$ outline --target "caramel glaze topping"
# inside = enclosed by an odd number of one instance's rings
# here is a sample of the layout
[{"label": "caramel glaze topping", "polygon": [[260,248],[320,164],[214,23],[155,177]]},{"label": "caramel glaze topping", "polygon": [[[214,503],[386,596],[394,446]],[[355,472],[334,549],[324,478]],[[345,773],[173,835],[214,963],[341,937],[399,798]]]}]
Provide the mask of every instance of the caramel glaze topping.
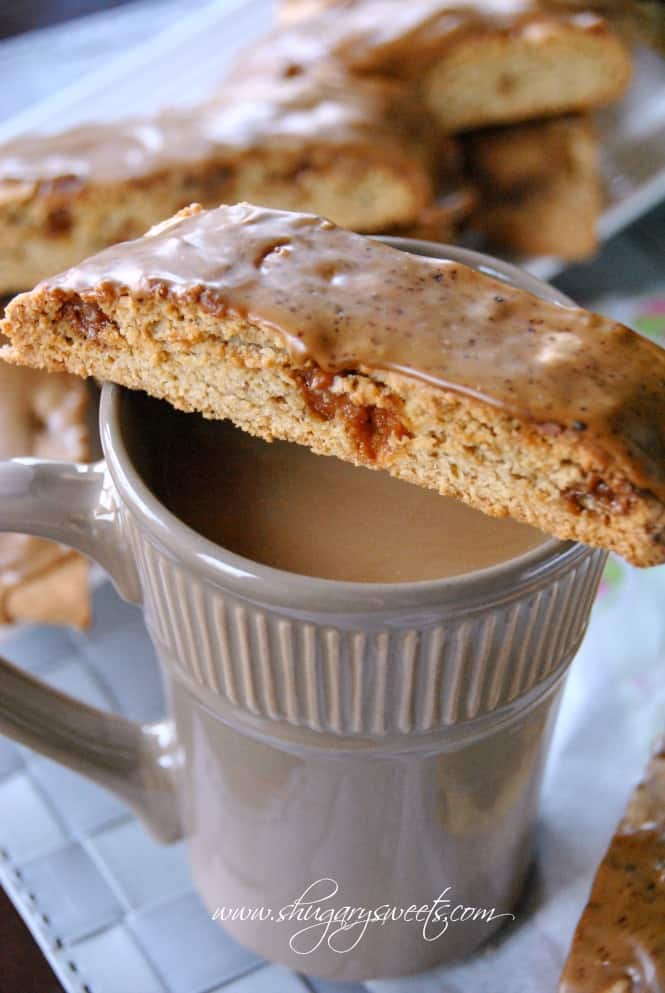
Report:
[{"label": "caramel glaze topping", "polygon": [[560,993],[596,993],[601,990],[614,990],[613,983],[630,993],[665,993],[665,822],[660,829],[646,829],[630,834],[616,834],[598,871],[589,902],[576,932],[573,948],[559,987]]},{"label": "caramel glaze topping", "polygon": [[48,193],[52,184],[118,181],[141,178],[177,165],[193,167],[214,159],[231,162],[255,147],[300,150],[331,141],[335,148],[362,146],[365,155],[385,159],[398,148],[398,136],[403,140],[419,130],[405,125],[395,131],[395,106],[402,96],[395,84],[385,80],[358,80],[351,87],[342,72],[327,66],[308,73],[307,77],[274,78],[261,75],[255,79],[228,83],[217,95],[214,102],[194,110],[175,111],[140,120],[81,126],[61,134],[23,137],[0,147],[0,180],[25,184],[28,195],[37,183]]},{"label": "caramel glaze topping", "polygon": [[402,78],[420,77],[429,64],[442,56],[446,48],[468,35],[500,31],[508,34],[526,31],[548,32],[553,25],[565,23],[584,31],[595,32],[607,30],[603,19],[592,13],[557,9],[539,0],[411,0],[374,0],[370,3],[350,0],[299,22],[289,29],[279,28],[253,46],[237,64],[238,77],[249,71],[280,71],[285,75],[301,72],[328,59],[336,60],[356,73],[390,75]]},{"label": "caramel glaze topping", "polygon": [[613,462],[633,484],[665,498],[665,351],[623,326],[595,314],[550,303],[457,263],[410,255],[345,230],[317,217],[238,204],[205,211],[193,206],[153,229],[146,237],[105,250],[80,265],[41,284],[45,289],[60,289],[70,302],[103,302],[104,291],[159,292],[196,297],[211,313],[236,314],[277,331],[299,368],[317,367],[327,373],[386,369],[486,401],[533,422],[545,434],[569,432],[595,448],[598,458]]},{"label": "caramel glaze topping", "polygon": [[665,741],[662,751],[651,759],[647,779],[635,789],[627,814],[614,837],[596,876],[589,901],[576,931],[572,949],[561,980],[559,993],[595,993],[600,990],[625,989],[631,993],[665,993]]}]

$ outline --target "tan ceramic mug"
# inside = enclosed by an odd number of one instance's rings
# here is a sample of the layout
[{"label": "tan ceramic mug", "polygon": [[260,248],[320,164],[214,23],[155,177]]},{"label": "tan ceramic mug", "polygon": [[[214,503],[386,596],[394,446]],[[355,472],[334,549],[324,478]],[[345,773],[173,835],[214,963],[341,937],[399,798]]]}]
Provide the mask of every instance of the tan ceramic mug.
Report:
[{"label": "tan ceramic mug", "polygon": [[[0,661],[0,730],[111,788],[135,809],[156,837],[166,842],[187,835],[195,883],[208,906],[239,941],[263,956],[311,974],[349,980],[405,975],[470,952],[507,919],[517,899],[530,859],[543,765],[565,674],[583,638],[606,553],[553,540],[499,566],[447,580],[373,585],[311,579],[265,567],[226,551],[193,532],[160,504],[141,476],[141,396],[107,384],[102,393],[100,421],[105,461],[91,466],[22,459],[0,464],[0,528],[58,539],[91,556],[107,570],[123,597],[144,607],[146,624],[160,657],[170,710],[163,723],[143,726],[93,710]],[[554,301],[567,302],[559,293],[508,265],[462,249],[397,239],[391,243],[408,251],[466,262]]]}]

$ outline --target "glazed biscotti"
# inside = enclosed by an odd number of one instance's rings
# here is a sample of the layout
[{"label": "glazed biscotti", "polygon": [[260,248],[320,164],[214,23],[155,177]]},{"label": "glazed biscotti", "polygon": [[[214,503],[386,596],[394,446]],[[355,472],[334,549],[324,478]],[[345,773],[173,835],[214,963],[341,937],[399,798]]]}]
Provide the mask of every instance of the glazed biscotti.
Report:
[{"label": "glazed biscotti", "polygon": [[[0,361],[0,459],[28,456],[84,461],[89,458],[86,412],[87,399],[85,385],[75,377],[13,367]],[[82,556],[61,545],[38,538],[14,534],[0,534],[0,624],[26,621],[69,625],[78,628],[85,627],[89,621],[88,564]]]},{"label": "glazed biscotti", "polygon": [[615,100],[625,91],[631,76],[630,56],[624,44],[603,17],[592,13],[551,8],[535,0],[507,0],[459,4],[444,0],[341,0],[337,3],[320,2],[321,12],[312,14],[312,1],[307,0],[306,17],[268,37],[250,53],[252,64],[279,63],[289,72],[330,58],[348,67],[355,75],[382,74],[414,81],[418,99],[424,101],[444,129],[451,132],[593,109]]},{"label": "glazed biscotti", "polygon": [[611,548],[639,566],[665,562],[665,351],[620,325],[581,310],[548,303],[459,264],[412,256],[314,217],[237,204],[205,212],[194,206],[134,242],[112,248],[10,302],[2,329],[12,342],[3,354],[11,362],[109,380],[164,398],[179,408],[233,421],[240,427],[265,439],[284,438],[456,497],[492,515],[509,515],[559,536]]},{"label": "glazed biscotti", "polygon": [[635,789],[626,813],[595,876],[590,897],[577,927],[569,956],[560,981],[559,993],[660,993],[665,987],[665,738],[650,763],[645,780]]},{"label": "glazed biscotti", "polygon": [[[196,199],[207,206],[247,199],[270,206],[319,212],[362,232],[414,224],[433,198],[433,132],[405,102],[402,88],[387,80],[357,80],[351,85],[343,72],[330,67],[315,67],[307,77],[275,78],[261,74],[225,86],[209,106],[131,122],[83,127],[56,136],[24,138],[0,148],[0,295],[17,292],[115,242],[137,237],[153,224]],[[437,140],[437,169],[445,170],[448,156],[453,154],[451,141]]]},{"label": "glazed biscotti", "polygon": [[597,135],[591,118],[583,116],[572,116],[474,132],[464,142],[470,178],[479,191],[479,202],[469,222],[470,226],[484,235],[490,246],[503,248],[520,255],[556,255],[570,261],[590,256],[596,249],[598,242],[597,226],[603,203]]}]

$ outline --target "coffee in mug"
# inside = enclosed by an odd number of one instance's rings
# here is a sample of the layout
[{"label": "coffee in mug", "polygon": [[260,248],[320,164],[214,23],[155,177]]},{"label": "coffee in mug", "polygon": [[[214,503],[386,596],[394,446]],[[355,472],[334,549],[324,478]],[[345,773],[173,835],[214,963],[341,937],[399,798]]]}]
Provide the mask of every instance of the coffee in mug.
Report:
[{"label": "coffee in mug", "polygon": [[178,413],[159,401],[146,400],[155,437],[151,447],[150,483],[158,498],[183,522],[213,542],[245,558],[292,573],[347,582],[386,583],[409,582],[450,577],[479,570],[516,557],[548,540],[542,532],[511,520],[490,517],[455,500],[378,472],[311,452],[303,447],[278,440],[270,444],[244,433],[227,422],[208,421],[196,415]]}]

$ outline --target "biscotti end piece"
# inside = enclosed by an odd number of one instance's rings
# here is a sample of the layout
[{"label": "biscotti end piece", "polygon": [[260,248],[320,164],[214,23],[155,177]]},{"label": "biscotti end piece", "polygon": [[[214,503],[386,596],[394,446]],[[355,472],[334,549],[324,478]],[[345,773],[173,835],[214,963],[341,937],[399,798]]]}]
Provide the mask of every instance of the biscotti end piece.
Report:
[{"label": "biscotti end piece", "polygon": [[12,301],[2,330],[11,338],[9,361],[113,381],[170,401],[175,407],[231,421],[264,439],[283,438],[450,495],[494,516],[511,516],[555,535],[613,549],[638,566],[665,562],[665,351],[624,327],[584,311],[548,303],[459,264],[413,256],[352,233],[317,217],[239,205],[208,211],[188,209],[135,242],[112,248]]},{"label": "biscotti end piece", "polygon": [[600,18],[581,14],[564,20],[555,16],[529,22],[511,32],[480,32],[458,39],[432,66],[422,82],[424,98],[444,129],[452,132],[594,109],[608,104],[622,96],[630,82],[632,71],[629,51],[617,34]]},{"label": "biscotti end piece", "polygon": [[[87,392],[85,384],[75,377],[15,367],[0,361],[0,459],[29,456],[86,462],[90,455],[86,418]],[[90,622],[90,605],[87,560],[64,546],[39,538],[16,534],[0,534],[0,624],[27,622],[62,624],[78,628],[85,628]]]},{"label": "biscotti end piece", "polygon": [[468,225],[483,235],[491,247],[499,247],[519,255],[555,255],[568,260],[584,259],[596,250],[598,242],[597,225],[603,202],[596,129],[588,116],[570,116],[561,118],[484,130],[469,134],[464,143],[470,175],[479,192],[479,201]]},{"label": "biscotti end piece", "polygon": [[559,993],[658,993],[665,988],[665,740],[651,761],[644,781],[635,789],[626,813],[595,876],[589,900],[578,924],[560,982]]}]

